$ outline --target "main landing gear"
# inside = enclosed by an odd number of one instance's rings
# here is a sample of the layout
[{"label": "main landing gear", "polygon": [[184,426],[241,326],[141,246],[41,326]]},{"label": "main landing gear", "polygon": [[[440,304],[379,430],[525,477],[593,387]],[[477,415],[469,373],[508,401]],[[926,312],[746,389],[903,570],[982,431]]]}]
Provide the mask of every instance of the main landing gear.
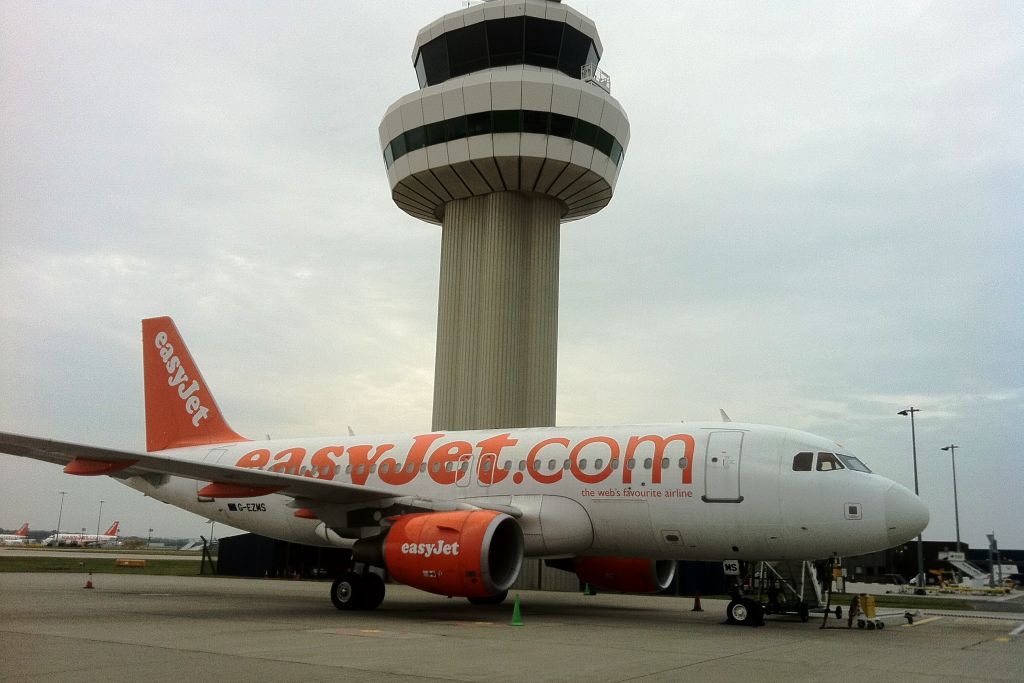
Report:
[{"label": "main landing gear", "polygon": [[381,604],[385,595],[385,585],[383,580],[379,575],[368,571],[362,574],[351,571],[346,571],[337,579],[333,582],[331,590],[331,601],[338,610],[373,610]]}]

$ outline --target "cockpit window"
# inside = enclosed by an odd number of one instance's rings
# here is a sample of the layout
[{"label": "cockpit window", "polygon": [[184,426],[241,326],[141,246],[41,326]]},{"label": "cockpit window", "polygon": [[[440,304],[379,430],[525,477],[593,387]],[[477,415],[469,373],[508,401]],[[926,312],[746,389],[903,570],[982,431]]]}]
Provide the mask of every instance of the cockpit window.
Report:
[{"label": "cockpit window", "polygon": [[867,473],[871,473],[871,470],[860,460],[856,457],[842,454],[837,454],[837,457],[851,470]]},{"label": "cockpit window", "polygon": [[793,471],[812,471],[813,453],[809,452],[801,452],[794,456],[792,467]]},{"label": "cockpit window", "polygon": [[818,452],[817,469],[819,471],[833,471],[835,470],[844,469],[845,467],[833,453]]}]

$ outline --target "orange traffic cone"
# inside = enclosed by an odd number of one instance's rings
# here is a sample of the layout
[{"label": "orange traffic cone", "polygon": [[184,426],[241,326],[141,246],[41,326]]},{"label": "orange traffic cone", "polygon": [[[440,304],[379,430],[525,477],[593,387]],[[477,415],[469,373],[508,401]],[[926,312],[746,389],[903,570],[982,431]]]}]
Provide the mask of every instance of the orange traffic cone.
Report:
[{"label": "orange traffic cone", "polygon": [[697,591],[694,598],[694,605],[691,611],[700,612],[704,611],[701,605],[700,595]]},{"label": "orange traffic cone", "polygon": [[85,585],[84,588],[87,589],[93,589],[94,587],[92,579],[92,572],[90,571]]}]

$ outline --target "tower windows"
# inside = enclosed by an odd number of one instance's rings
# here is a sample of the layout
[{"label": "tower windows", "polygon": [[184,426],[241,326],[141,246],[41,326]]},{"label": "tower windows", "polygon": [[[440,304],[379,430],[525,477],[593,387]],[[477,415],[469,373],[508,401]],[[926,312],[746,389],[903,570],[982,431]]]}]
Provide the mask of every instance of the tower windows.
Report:
[{"label": "tower windows", "polygon": [[522,16],[480,22],[448,32],[424,44],[417,55],[415,65],[418,81],[421,88],[441,83],[451,78],[490,68],[522,64],[557,69],[568,76],[579,79],[582,65],[589,63],[597,64],[600,58],[593,40],[581,31],[562,22],[534,17]]},{"label": "tower windows", "polygon": [[410,129],[395,137],[384,149],[385,166],[390,168],[396,160],[410,152],[427,146],[474,136],[495,133],[529,133],[550,135],[580,142],[593,147],[607,156],[617,165],[621,162],[623,152],[621,144],[608,132],[593,123],[556,113],[527,110],[495,110],[460,116]]}]

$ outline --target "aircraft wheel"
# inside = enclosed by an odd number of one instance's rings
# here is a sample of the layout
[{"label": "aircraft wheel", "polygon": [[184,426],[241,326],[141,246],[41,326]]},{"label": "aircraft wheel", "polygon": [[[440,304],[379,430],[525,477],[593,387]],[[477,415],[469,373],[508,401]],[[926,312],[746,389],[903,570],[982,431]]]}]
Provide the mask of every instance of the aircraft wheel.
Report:
[{"label": "aircraft wheel", "polygon": [[866,625],[867,629],[870,630],[874,630],[876,627],[876,623],[873,621],[868,621]]},{"label": "aircraft wheel", "polygon": [[913,615],[909,612],[905,612],[904,617],[907,621],[908,625],[912,625],[914,623],[914,619]]},{"label": "aircraft wheel", "polygon": [[857,627],[860,629],[864,629],[866,626],[866,621],[862,619],[858,619],[857,622]]},{"label": "aircraft wheel", "polygon": [[763,624],[763,610],[758,602],[745,598],[731,601],[727,608],[727,620],[729,624],[748,625],[752,626]]},{"label": "aircraft wheel", "polygon": [[876,622],[877,628],[877,629],[881,630],[884,629],[885,625],[883,621],[879,620]]},{"label": "aircraft wheel", "polygon": [[371,572],[361,577],[362,584],[361,591],[357,596],[358,608],[365,610],[372,610],[377,608],[383,601],[386,590],[384,580],[378,575]]},{"label": "aircraft wheel", "polygon": [[469,597],[468,600],[471,604],[478,605],[498,605],[504,602],[508,594],[507,590],[500,593],[488,596],[474,597]]},{"label": "aircraft wheel", "polygon": [[335,607],[340,610],[353,610],[359,607],[359,598],[363,591],[364,582],[360,576],[353,572],[346,572],[333,582],[331,590],[331,600]]},{"label": "aircraft wheel", "polygon": [[835,614],[837,619],[841,619],[842,617],[843,611],[841,606],[837,606],[835,609]]},{"label": "aircraft wheel", "polygon": [[798,615],[801,621],[805,623],[809,621],[809,610],[807,604],[801,601],[798,606]]}]

